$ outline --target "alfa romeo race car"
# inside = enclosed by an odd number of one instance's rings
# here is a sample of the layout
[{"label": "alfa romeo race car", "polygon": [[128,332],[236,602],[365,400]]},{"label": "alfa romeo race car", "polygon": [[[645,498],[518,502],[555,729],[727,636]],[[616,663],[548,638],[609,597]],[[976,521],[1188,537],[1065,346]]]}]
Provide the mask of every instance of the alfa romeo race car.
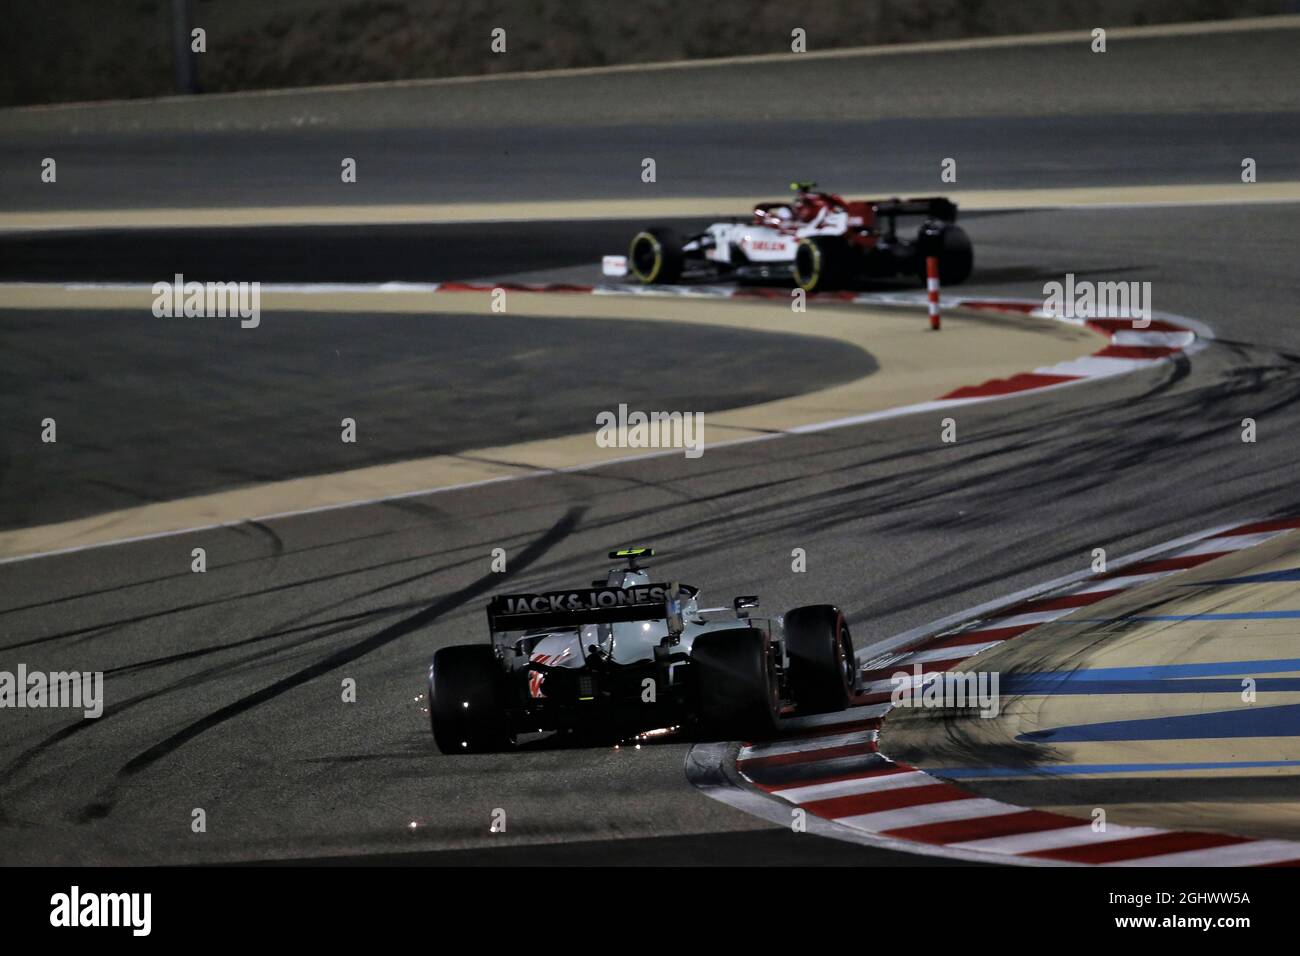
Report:
[{"label": "alfa romeo race car", "polygon": [[853,644],[843,613],[830,604],[799,607],[778,618],[754,617],[758,597],[740,596],[728,607],[701,608],[698,589],[686,584],[653,582],[638,560],[654,555],[651,548],[629,548],[611,552],[609,557],[628,561],[586,589],[495,596],[486,607],[490,640],[484,644],[448,646],[435,652],[429,671],[429,713],[438,749],[447,754],[507,750],[522,733],[569,731],[584,739],[619,740],[649,731],[681,727],[719,739],[760,739],[775,732],[780,714],[791,706],[804,713],[840,710],[848,705],[857,680]]},{"label": "alfa romeo race car", "polygon": [[[941,284],[964,282],[973,269],[973,250],[966,232],[956,225],[957,205],[943,197],[849,201],[833,193],[815,191],[816,183],[791,183],[796,195],[791,202],[760,203],[749,218],[714,223],[698,234],[682,237],[666,227],[647,228],[635,235],[626,256],[605,256],[602,269],[606,275],[621,276],[629,272],[643,284],[675,283],[682,279],[729,277],[745,280],[790,279],[807,291],[849,287],[874,279],[908,276],[926,279],[926,257],[938,257]],[[922,218],[914,237],[899,236],[897,222],[902,217]]]}]

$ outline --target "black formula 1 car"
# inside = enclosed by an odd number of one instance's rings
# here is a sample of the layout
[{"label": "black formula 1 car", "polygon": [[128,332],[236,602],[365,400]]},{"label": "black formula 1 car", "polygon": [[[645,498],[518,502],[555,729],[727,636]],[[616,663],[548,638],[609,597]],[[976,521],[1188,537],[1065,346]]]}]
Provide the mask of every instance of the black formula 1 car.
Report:
[{"label": "black formula 1 car", "polygon": [[612,551],[609,557],[628,561],[587,589],[496,596],[487,607],[489,643],[444,647],[435,653],[429,671],[429,711],[434,738],[441,751],[448,754],[503,750],[525,733],[566,730],[591,740],[617,740],[656,730],[683,728],[721,739],[757,739],[774,733],[781,712],[794,707],[801,713],[837,710],[847,707],[857,681],[853,645],[843,614],[833,605],[799,607],[776,619],[752,616],[759,599],[741,595],[729,607],[701,608],[698,589],[685,584],[653,582],[638,560],[654,555],[648,547]]}]

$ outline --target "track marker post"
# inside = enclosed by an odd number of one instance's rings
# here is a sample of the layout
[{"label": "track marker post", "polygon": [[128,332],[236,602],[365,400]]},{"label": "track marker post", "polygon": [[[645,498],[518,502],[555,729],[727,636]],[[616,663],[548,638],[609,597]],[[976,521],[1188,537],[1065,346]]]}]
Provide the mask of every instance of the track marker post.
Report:
[{"label": "track marker post", "polygon": [[926,280],[930,329],[937,331],[941,329],[941,323],[939,307],[939,258],[930,255],[926,260]]}]

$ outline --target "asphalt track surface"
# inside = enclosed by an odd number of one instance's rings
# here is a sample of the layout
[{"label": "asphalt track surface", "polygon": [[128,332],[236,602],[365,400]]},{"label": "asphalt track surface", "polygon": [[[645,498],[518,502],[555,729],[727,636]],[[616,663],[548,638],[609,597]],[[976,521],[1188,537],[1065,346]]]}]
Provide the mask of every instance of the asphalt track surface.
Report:
[{"label": "asphalt track surface", "polygon": [[[1007,117],[997,119],[782,120],[760,125],[737,121],[621,122],[578,130],[529,125],[462,130],[451,137],[433,130],[385,130],[379,135],[318,131],[208,134],[129,134],[108,153],[100,137],[21,137],[0,149],[0,200],[6,209],[99,208],[170,206],[282,205],[291,194],[298,203],[506,202],[533,199],[598,199],[781,194],[792,179],[817,179],[826,189],[934,194],[942,157],[958,157],[959,184],[966,189],[1212,182],[1238,178],[1242,156],[1254,157],[1272,181],[1300,180],[1300,135],[1292,113],[1199,112],[1186,114]],[[30,180],[46,155],[59,160],[60,182],[45,194],[18,184]],[[343,156],[357,159],[358,182],[343,187],[338,170]],[[656,161],[656,183],[641,183],[641,161],[648,156]],[[1207,127],[1220,133],[1207,144]]]},{"label": "asphalt track surface", "polygon": [[[641,220],[615,220],[582,222],[478,223],[252,227],[0,233],[0,281],[152,281],[181,272],[187,279],[220,281],[235,275],[255,275],[262,282],[310,283],[473,280],[502,274],[591,267],[606,252],[625,252],[631,237],[645,225]],[[708,224],[697,219],[671,219],[662,224],[685,232]]]},{"label": "asphalt track surface", "polygon": [[[957,445],[941,444],[938,416],[922,415],[711,451],[695,462],[669,457],[19,562],[0,569],[1,665],[105,670],[112,697],[100,721],[74,722],[61,713],[24,711],[0,739],[0,853],[6,862],[408,858],[422,862],[917,862],[915,858],[787,833],[702,796],[683,777],[687,741],[580,750],[539,742],[507,756],[442,757],[434,750],[420,702],[425,664],[435,647],[483,639],[482,607],[490,592],[590,580],[613,544],[650,543],[662,551],[660,566],[719,600],[757,591],[771,610],[829,600],[844,606],[860,645],[1086,566],[1096,546],[1118,555],[1217,524],[1298,510],[1294,449],[1300,432],[1300,276],[1285,252],[1294,246],[1294,206],[1012,212],[972,221],[979,270],[967,291],[1033,296],[1061,275],[1152,281],[1155,307],[1208,322],[1218,339],[1195,357],[1122,378],[960,409]],[[529,271],[528,278],[591,279],[592,266],[574,262]],[[484,262],[484,275],[519,274],[517,261]],[[207,548],[209,572],[190,574],[190,549]],[[1246,416],[1259,422],[1259,442],[1242,444],[1239,427]],[[490,551],[508,550],[508,573],[490,574]],[[340,680],[356,679],[358,703],[340,703]],[[806,549],[808,572],[790,573],[790,551]],[[189,830],[195,807],[207,811],[208,833]],[[1205,118],[1189,112],[1186,135],[1206,134]],[[497,808],[507,811],[506,833],[488,833]],[[1074,182],[1067,150],[1058,153],[1062,181]]]},{"label": "asphalt track surface", "polygon": [[[762,825],[691,790],[681,774],[686,743],[587,751],[536,746],[514,755],[450,758],[435,754],[418,700],[425,661],[437,645],[482,639],[482,603],[492,590],[589,579],[612,542],[651,541],[674,572],[721,599],[756,589],[771,609],[830,599],[843,605],[863,643],[1080,567],[1097,545],[1119,554],[1223,521],[1296,509],[1293,439],[1300,427],[1300,349],[1291,319],[1298,277],[1270,269],[1270,253],[1287,240],[1287,209],[1239,210],[1211,208],[1016,214],[986,220],[1003,232],[978,238],[992,285],[1013,294],[1065,270],[1150,277],[1161,308],[1210,321],[1221,338],[1191,361],[1116,380],[961,410],[957,446],[941,445],[938,420],[923,415],[747,446],[715,449],[693,464],[674,457],[23,562],[4,568],[5,660],[105,670],[116,701],[99,721],[71,724],[58,714],[26,712],[21,736],[5,740],[5,854],[16,860],[232,859],[467,849],[496,845],[723,834]],[[1239,244],[1213,249],[1187,244],[1218,229],[1241,237]],[[487,569],[491,548],[504,546],[512,559],[505,577]],[[1245,416],[1260,422],[1260,442],[1243,446],[1238,427]],[[208,810],[209,833],[190,839],[191,808]],[[190,574],[189,552],[205,546],[210,571]],[[789,573],[792,547],[808,550],[808,573]],[[358,680],[358,703],[338,702],[343,677]],[[491,810],[508,813],[507,834],[487,834]]]},{"label": "asphalt track surface", "polygon": [[[689,409],[705,412],[766,402],[870,375],[877,365],[870,355],[847,343],[790,334],[739,332],[702,325],[682,325],[666,335],[662,325],[636,321],[593,336],[580,319],[509,315],[397,315],[278,312],[254,338],[235,321],[162,323],[146,312],[0,311],[0,347],[7,356],[7,387],[0,399],[0,417],[9,422],[37,422],[48,416],[65,423],[57,456],[31,431],[6,443],[0,527],[23,527],[236,487],[594,430],[596,409]],[[361,440],[341,442],[341,421],[355,420]],[[719,355],[729,356],[727,376],[715,374]]]},{"label": "asphalt track surface", "polygon": [[[0,210],[146,207],[391,203],[638,198],[777,194],[793,179],[817,178],[827,189],[935,191],[942,157],[957,157],[960,189],[1237,181],[1243,156],[1256,158],[1263,181],[1300,180],[1300,70],[1293,52],[1300,43],[1300,21],[1288,17],[1287,25],[1254,32],[1111,40],[1105,54],[1092,54],[1087,33],[1063,44],[881,56],[805,57],[645,71],[387,87],[49,109],[0,111]],[[43,157],[58,160],[58,184],[36,183]],[[341,158],[357,159],[357,182],[340,184]],[[642,159],[656,159],[656,183],[641,182]]]}]

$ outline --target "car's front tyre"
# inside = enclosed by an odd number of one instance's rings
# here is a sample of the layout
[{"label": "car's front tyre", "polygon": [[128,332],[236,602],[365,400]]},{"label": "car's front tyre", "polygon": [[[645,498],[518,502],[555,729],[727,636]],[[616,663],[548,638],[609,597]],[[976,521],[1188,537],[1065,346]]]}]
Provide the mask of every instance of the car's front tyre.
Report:
[{"label": "car's front tyre", "polygon": [[633,239],[629,247],[628,264],[633,275],[644,284],[666,284],[678,281],[682,275],[684,260],[681,240],[673,230],[662,228],[651,228],[638,233]]},{"label": "car's front tyre", "polygon": [[784,616],[786,650],[789,658],[789,678],[792,696],[799,711],[804,713],[842,710],[849,705],[856,683],[856,663],[851,635],[842,612],[832,605],[815,605],[793,609]]}]

